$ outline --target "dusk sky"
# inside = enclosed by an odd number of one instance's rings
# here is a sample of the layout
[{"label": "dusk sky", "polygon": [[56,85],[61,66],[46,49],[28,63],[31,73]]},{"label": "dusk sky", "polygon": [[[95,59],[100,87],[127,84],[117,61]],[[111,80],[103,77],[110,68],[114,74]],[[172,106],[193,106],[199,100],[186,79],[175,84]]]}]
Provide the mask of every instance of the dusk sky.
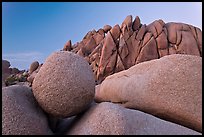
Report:
[{"label": "dusk sky", "polygon": [[165,23],[170,22],[180,22],[193,25],[201,29],[202,31],[202,2],[2,2],[2,58],[7,60],[11,63],[11,67],[16,67],[20,69],[28,69],[31,63],[36,60],[43,63],[48,56],[53,52],[62,49],[65,43],[69,40],[71,40],[73,44],[82,40],[87,32],[94,29],[97,30],[107,24],[113,26],[117,24],[121,25],[126,16],[132,15],[134,20],[135,16],[139,16],[142,24],[149,24],[155,20],[162,19]]}]

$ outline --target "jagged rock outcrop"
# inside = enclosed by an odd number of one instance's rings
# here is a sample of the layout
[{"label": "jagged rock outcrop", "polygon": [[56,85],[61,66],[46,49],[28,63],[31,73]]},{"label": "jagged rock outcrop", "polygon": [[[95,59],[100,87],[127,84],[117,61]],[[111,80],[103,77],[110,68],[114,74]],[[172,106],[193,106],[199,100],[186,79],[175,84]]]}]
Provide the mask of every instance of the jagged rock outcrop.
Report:
[{"label": "jagged rock outcrop", "polygon": [[120,71],[125,70],[136,64],[146,61],[162,57],[166,55],[175,54],[186,54],[200,56],[202,57],[202,33],[200,29],[191,25],[186,24],[182,23],[171,22],[167,23],[160,19],[153,22],[148,25],[144,24],[141,24],[140,18],[137,15],[133,21],[131,14],[125,18],[120,27],[118,24],[112,27],[110,25],[106,25],[101,29],[97,31],[93,30],[88,32],[84,38],[79,42],[73,45],[71,51],[80,55],[84,57],[88,61],[92,68],[95,76],[96,83],[100,83],[108,76],[112,74]]}]

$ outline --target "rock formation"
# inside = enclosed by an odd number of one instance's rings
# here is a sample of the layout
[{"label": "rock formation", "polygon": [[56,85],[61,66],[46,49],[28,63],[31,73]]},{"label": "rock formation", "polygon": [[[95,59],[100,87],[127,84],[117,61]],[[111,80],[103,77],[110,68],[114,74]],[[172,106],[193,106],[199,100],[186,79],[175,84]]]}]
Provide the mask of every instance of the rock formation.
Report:
[{"label": "rock formation", "polygon": [[85,60],[80,56],[70,52],[60,51],[51,54],[46,60],[42,66],[34,79],[32,87],[33,92],[36,99],[41,107],[48,113],[54,116],[63,118],[72,116],[77,114],[83,111],[93,100],[95,92],[95,86],[94,77],[91,68]]},{"label": "rock formation", "polygon": [[202,33],[200,29],[188,24],[172,22],[166,23],[160,19],[153,22],[148,25],[142,23],[137,15],[133,21],[133,17],[129,14],[120,25],[117,24],[113,26],[105,25],[98,30],[89,31],[80,42],[72,45],[71,40],[68,40],[61,51],[55,52],[49,56],[42,65],[37,61],[31,63],[28,71],[20,71],[16,68],[10,68],[10,64],[7,60],[2,60],[2,104],[3,109],[2,122],[3,129],[2,134],[6,134],[35,135],[39,134],[72,135],[82,134],[89,135],[97,134],[104,135],[112,134],[127,135],[188,135],[202,134],[202,70]]},{"label": "rock formation", "polygon": [[106,101],[110,101],[115,103],[119,103],[123,106],[129,108],[135,109],[154,115],[161,118],[187,127],[202,133],[202,58],[197,56],[179,54],[175,54],[162,57],[162,58],[144,62],[136,65],[132,67],[127,70],[119,72],[107,77],[100,86],[97,86],[95,97],[96,102]]},{"label": "rock formation", "polygon": [[[76,53],[84,57],[88,61],[91,66],[95,76],[95,80],[97,84],[101,83],[106,77],[112,74],[120,71],[125,70],[136,64],[146,61],[163,57],[163,56],[173,54],[187,54],[191,55],[202,56],[202,33],[200,29],[191,25],[186,24],[182,23],[171,22],[167,23],[160,19],[153,22],[148,25],[144,24],[141,24],[140,18],[137,15],[133,21],[131,14],[125,18],[120,27],[118,24],[112,27],[109,25],[105,25],[102,29],[89,31],[83,39],[72,46],[69,51]],[[66,48],[63,49],[66,50]]]},{"label": "rock formation", "polygon": [[27,77],[27,72],[24,70],[20,70],[16,68],[10,68],[10,66],[11,66],[9,61],[5,60],[2,60],[2,87],[4,87],[17,84],[20,82],[26,82],[27,80],[26,81]]}]

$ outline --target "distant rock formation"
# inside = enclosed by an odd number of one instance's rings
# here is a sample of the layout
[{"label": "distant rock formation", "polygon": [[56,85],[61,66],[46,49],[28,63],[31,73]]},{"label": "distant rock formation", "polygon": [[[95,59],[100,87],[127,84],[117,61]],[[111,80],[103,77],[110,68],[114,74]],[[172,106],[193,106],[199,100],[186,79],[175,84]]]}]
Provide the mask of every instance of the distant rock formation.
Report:
[{"label": "distant rock formation", "polygon": [[97,84],[102,82],[106,77],[112,74],[120,71],[125,70],[136,64],[146,61],[162,57],[166,55],[175,54],[186,54],[200,56],[202,57],[202,33],[200,29],[191,25],[180,23],[171,22],[167,23],[160,19],[153,22],[148,25],[144,24],[141,24],[140,18],[137,15],[133,21],[132,15],[128,15],[125,19],[121,25],[116,24],[115,26],[106,25],[102,28],[97,31],[93,30],[88,32],[81,41],[76,43],[77,44],[72,45],[70,40],[66,43],[63,49],[65,51],[71,51],[84,57],[88,61],[92,68],[95,75],[95,80]]},{"label": "distant rock formation", "polygon": [[[20,70],[16,68],[10,68],[10,66],[11,66],[9,61],[5,60],[2,60],[2,87],[5,87],[6,86],[18,84],[20,82],[24,82],[28,81],[26,80],[27,78],[27,74],[25,70]],[[27,85],[27,83],[25,83],[23,84]]]}]

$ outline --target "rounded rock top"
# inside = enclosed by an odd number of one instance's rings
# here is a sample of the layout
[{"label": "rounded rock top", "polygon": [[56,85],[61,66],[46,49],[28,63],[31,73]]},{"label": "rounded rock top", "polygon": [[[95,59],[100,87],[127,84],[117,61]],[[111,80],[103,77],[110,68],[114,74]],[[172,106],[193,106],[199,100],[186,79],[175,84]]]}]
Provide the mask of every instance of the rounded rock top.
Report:
[{"label": "rounded rock top", "polygon": [[33,61],[35,62],[32,62],[30,66],[29,71],[30,74],[38,68],[39,64],[39,62],[37,61]]},{"label": "rounded rock top", "polygon": [[95,85],[94,76],[92,71],[87,61],[78,55],[68,51],[59,51],[51,54],[46,60],[34,79],[32,89],[35,97],[41,107],[48,113],[54,116],[63,118],[75,115],[85,110],[88,106],[93,100],[95,92]]}]

